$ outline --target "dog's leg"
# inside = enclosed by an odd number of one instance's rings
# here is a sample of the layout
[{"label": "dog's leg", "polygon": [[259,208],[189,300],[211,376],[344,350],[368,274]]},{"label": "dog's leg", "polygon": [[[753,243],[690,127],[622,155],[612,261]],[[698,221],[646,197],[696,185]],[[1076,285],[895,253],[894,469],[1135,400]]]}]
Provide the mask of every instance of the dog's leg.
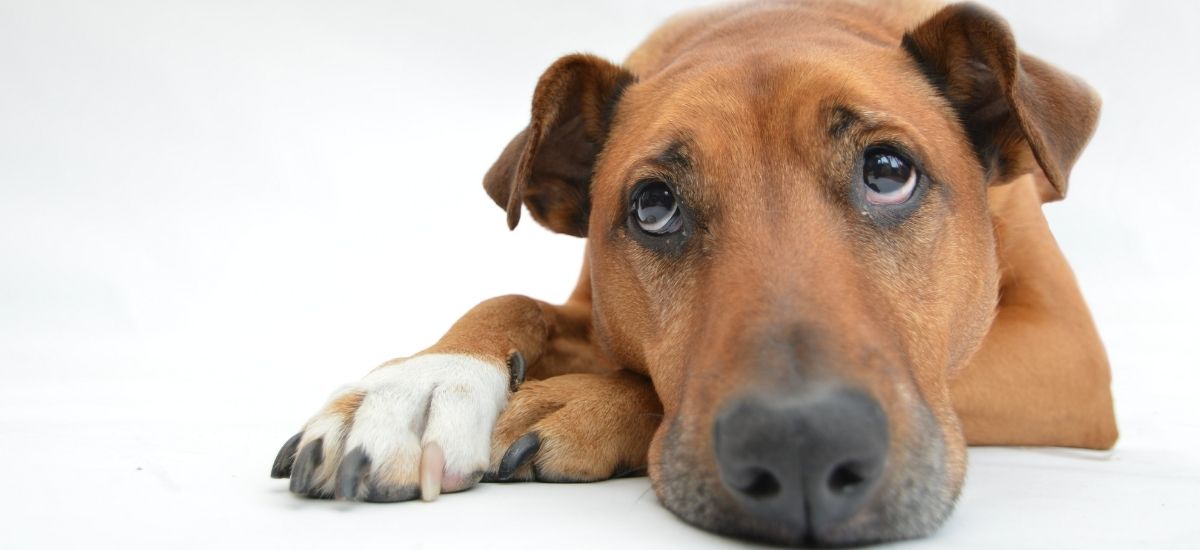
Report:
[{"label": "dog's leg", "polygon": [[281,450],[271,473],[275,477],[291,477],[291,490],[300,495],[378,501],[396,501],[466,489],[475,484],[490,466],[490,440],[497,418],[526,375],[535,378],[565,372],[613,372],[613,368],[587,343],[591,306],[583,293],[564,306],[553,306],[522,296],[507,296],[485,301],[463,316],[437,344],[414,356],[386,362],[363,378],[336,391],[328,402]]},{"label": "dog's leg", "polygon": [[968,442],[975,445],[1049,445],[1104,449],[1114,445],[1117,435],[1110,390],[1110,374],[1106,355],[1072,271],[1057,245],[1042,214],[1039,193],[1032,177],[1027,176],[1007,185],[991,188],[989,198],[996,228],[997,248],[1001,269],[1001,295],[996,318],[980,349],[952,384],[951,393]]}]

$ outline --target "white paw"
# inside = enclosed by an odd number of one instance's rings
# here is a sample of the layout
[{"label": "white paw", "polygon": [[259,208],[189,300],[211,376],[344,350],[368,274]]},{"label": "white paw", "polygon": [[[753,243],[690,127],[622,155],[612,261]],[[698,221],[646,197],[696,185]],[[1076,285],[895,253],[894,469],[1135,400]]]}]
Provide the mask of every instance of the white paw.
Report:
[{"label": "white paw", "polygon": [[509,380],[505,364],[457,354],[427,354],[383,365],[358,382],[339,389],[324,408],[281,451],[271,474],[276,477],[291,477],[291,491],[305,496],[386,502],[412,499],[419,495],[429,501],[442,492],[460,491],[476,484],[489,466],[491,434],[496,420],[508,400]]}]

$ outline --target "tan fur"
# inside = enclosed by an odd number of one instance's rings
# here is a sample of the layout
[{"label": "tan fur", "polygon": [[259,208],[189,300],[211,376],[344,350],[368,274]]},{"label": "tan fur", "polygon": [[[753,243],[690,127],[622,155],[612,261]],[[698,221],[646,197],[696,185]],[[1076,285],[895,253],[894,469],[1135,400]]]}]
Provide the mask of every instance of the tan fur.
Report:
[{"label": "tan fur", "polygon": [[[1076,282],[1041,213],[1042,202],[1064,198],[1069,173],[1096,125],[1100,101],[1081,81],[1017,50],[1004,20],[978,7],[958,5],[942,8],[925,1],[887,2],[810,0],[742,3],[679,15],[654,32],[621,67],[588,55],[568,55],[551,66],[537,84],[529,126],[512,140],[483,180],[485,188],[516,226],[524,203],[536,220],[555,231],[589,238],[577,290],[559,307],[516,295],[488,300],[466,314],[429,352],[468,354],[501,365],[516,351],[528,361],[528,379],[498,420],[491,451],[494,471],[512,443],[527,433],[539,434],[543,446],[515,479],[594,480],[647,466],[661,501],[678,514],[709,529],[730,532],[722,517],[741,513],[721,487],[713,460],[712,421],[722,406],[744,392],[834,381],[863,388],[880,403],[888,418],[887,488],[895,501],[845,522],[822,540],[838,544],[915,536],[935,528],[951,508],[966,473],[965,445],[1057,445],[1107,449],[1117,440],[1106,355]],[[879,144],[904,144],[932,180],[918,209],[894,227],[849,203],[844,190],[864,149]],[[668,254],[651,250],[625,230],[631,185],[649,179],[672,181],[696,220],[685,246]],[[795,541],[760,531],[756,536]]]},{"label": "tan fur", "polygon": [[[906,416],[926,406],[936,420],[950,492],[955,494],[966,470],[964,444],[1057,445],[1108,448],[1116,439],[1105,355],[1077,286],[1040,213],[1041,203],[1065,196],[1069,170],[1092,132],[1100,103],[1086,85],[1017,50],[1003,21],[979,8],[898,2],[747,2],[684,14],[657,29],[619,68],[594,58],[573,57],[550,68],[535,95],[532,129],[551,125],[565,143],[578,143],[573,169],[592,178],[574,182],[575,204],[556,202],[557,218],[535,213],[551,229],[578,234],[560,219],[590,213],[588,259],[571,308],[592,308],[590,333],[604,361],[651,376],[666,419],[685,419],[674,437],[700,457],[710,455],[707,427],[724,398],[755,385],[777,383],[745,358],[755,344],[744,335],[816,319],[828,353],[843,360],[836,375],[868,388],[887,408],[895,444],[889,467],[901,472],[918,458],[904,451],[929,434]],[[796,185],[781,192],[766,185],[782,178],[817,182],[840,181],[846,152],[880,140],[907,143],[949,187],[941,201],[929,200],[901,233],[885,235],[867,226],[841,221],[818,185]],[[628,182],[647,178],[683,180],[689,204],[705,221],[701,242],[680,258],[663,259],[622,237],[620,199]],[[484,179],[489,192],[517,220],[513,201],[545,186],[532,177],[507,180],[531,159],[560,158],[528,144],[522,133]],[[671,143],[710,184],[701,186],[644,159],[660,154]],[[666,422],[651,444],[648,461],[661,496],[668,458]],[[988,156],[976,158],[959,120],[987,144]],[[557,96],[563,80],[601,94]],[[557,116],[566,108],[583,114],[584,124],[565,123]],[[710,461],[687,465],[694,474],[713,478]],[[890,342],[870,357],[862,357],[862,342]],[[631,87],[579,84],[588,80],[636,81]],[[597,118],[619,96],[620,107],[611,121]],[[992,182],[988,196],[968,182]],[[505,416],[522,416],[519,398]],[[776,311],[781,300],[793,302],[792,310]],[[994,108],[998,101],[1008,106],[1007,118]],[[789,44],[816,44],[797,53]],[[778,222],[757,223],[765,214]]]},{"label": "tan fur", "polygon": [[365,396],[365,392],[358,391],[349,393],[336,399],[329,404],[329,411],[342,417],[347,422],[351,421],[355,413],[360,407]]},{"label": "tan fur", "polygon": [[973,356],[969,366],[953,381],[952,390],[958,415],[970,445],[1051,445],[1105,449],[1116,443],[1117,433],[1111,396],[1109,369],[1105,352],[1074,277],[1054,239],[1041,210],[1042,197],[1032,176],[1026,176],[1011,184],[990,189],[989,199],[995,223],[1001,270],[1001,295],[997,315],[980,350]]},{"label": "tan fur", "polygon": [[550,481],[592,481],[606,479],[616,474],[644,471],[646,450],[661,418],[661,411],[652,387],[645,378],[628,372],[616,372],[608,374],[567,374],[540,381],[527,382],[515,396],[497,425],[493,440],[493,464],[497,465],[508,448],[519,438],[528,433],[537,433],[544,441],[536,459],[516,471],[512,479]]}]

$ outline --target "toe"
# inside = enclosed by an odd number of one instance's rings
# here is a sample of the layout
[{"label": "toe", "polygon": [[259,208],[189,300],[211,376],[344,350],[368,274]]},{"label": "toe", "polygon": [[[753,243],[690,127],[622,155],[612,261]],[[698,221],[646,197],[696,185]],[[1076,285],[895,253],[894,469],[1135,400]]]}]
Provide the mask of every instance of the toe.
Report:
[{"label": "toe", "polygon": [[334,498],[341,500],[357,500],[359,496],[359,487],[365,487],[372,461],[361,446],[355,448],[344,457],[337,471],[334,489]]},{"label": "toe", "polygon": [[373,481],[368,481],[368,489],[364,500],[371,502],[385,503],[392,502],[408,501],[417,497],[419,493],[419,489],[417,485],[393,485],[380,483]]},{"label": "toe", "polygon": [[295,494],[308,496],[313,485],[312,480],[316,470],[323,463],[323,439],[316,439],[302,448],[296,457],[292,470],[292,474],[289,489]]}]

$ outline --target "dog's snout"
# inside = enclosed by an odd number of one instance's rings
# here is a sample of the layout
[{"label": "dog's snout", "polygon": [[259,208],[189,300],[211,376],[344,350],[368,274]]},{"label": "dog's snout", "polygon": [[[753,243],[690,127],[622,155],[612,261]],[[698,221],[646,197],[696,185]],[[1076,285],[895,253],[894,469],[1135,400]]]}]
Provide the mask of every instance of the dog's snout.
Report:
[{"label": "dog's snout", "polygon": [[868,499],[884,474],[889,438],[885,413],[874,399],[859,390],[826,387],[808,389],[792,395],[752,394],[739,398],[722,409],[715,422],[713,443],[721,479],[728,490],[750,515],[770,523],[783,522],[791,529],[820,532],[852,516]]}]

